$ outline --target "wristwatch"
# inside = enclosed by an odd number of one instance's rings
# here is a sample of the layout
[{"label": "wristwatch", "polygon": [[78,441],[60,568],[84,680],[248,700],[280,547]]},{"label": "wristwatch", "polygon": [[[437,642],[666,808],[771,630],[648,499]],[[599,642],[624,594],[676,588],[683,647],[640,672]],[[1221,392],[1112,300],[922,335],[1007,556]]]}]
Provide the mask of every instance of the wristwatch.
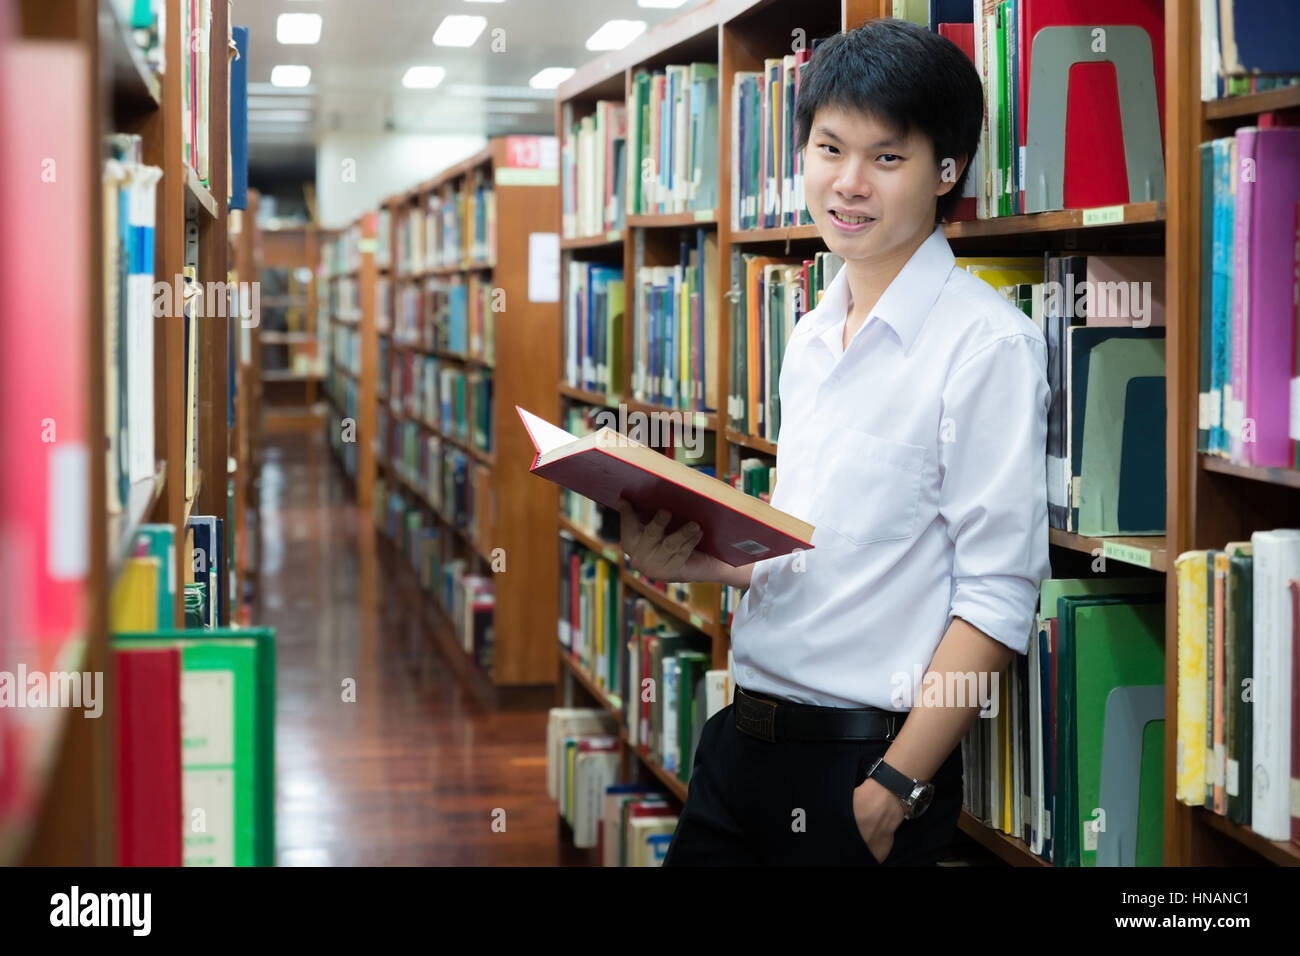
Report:
[{"label": "wristwatch", "polygon": [[886,763],[881,756],[873,766],[867,775],[867,779],[873,779],[897,796],[905,811],[905,819],[911,820],[921,816],[928,808],[933,799],[934,787],[931,782],[912,779]]}]

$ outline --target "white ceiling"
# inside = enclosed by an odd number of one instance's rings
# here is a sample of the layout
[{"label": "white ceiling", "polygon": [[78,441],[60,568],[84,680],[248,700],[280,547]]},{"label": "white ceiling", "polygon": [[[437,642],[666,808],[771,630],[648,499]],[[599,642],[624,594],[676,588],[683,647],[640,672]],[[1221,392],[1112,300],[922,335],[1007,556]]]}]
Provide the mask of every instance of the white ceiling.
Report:
[{"label": "white ceiling", "polygon": [[[608,19],[644,20],[649,28],[701,2],[688,0],[676,9],[644,8],[634,0],[505,0],[499,4],[461,0],[233,0],[232,23],[250,28],[250,162],[264,171],[312,164],[313,146],[325,132],[373,133],[394,132],[478,134],[551,133],[554,121],[553,92],[532,90],[527,81],[545,66],[579,67],[603,54],[585,49],[586,39]],[[324,21],[319,44],[283,46],[276,41],[276,16],[296,12],[318,12]],[[434,46],[433,32],[448,14],[479,15],[488,22],[471,48]],[[311,86],[297,90],[270,87],[271,68],[279,63],[311,66]],[[400,83],[407,68],[418,64],[445,67],[445,80],[434,90],[407,90]],[[276,111],[263,122],[256,119],[265,107]]]}]

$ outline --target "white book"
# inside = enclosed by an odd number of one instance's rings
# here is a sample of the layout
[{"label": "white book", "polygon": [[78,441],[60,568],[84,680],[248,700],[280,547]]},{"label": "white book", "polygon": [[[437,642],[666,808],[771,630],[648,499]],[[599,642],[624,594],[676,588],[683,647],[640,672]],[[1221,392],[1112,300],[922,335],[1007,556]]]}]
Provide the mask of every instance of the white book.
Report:
[{"label": "white book", "polygon": [[1300,530],[1283,529],[1253,533],[1251,539],[1254,549],[1253,600],[1254,629],[1253,656],[1254,698],[1252,719],[1253,749],[1252,811],[1251,828],[1269,840],[1290,840],[1290,741],[1292,613],[1288,581],[1300,576]]},{"label": "white book", "polygon": [[612,718],[605,710],[592,708],[553,708],[548,712],[547,735],[547,793],[553,799],[559,799],[559,784],[561,772],[564,738],[576,733],[587,733],[593,735],[609,734],[614,728]]},{"label": "white book", "polygon": [[579,848],[591,848],[596,846],[599,823],[605,789],[617,781],[621,758],[617,737],[599,738],[599,746],[614,746],[612,750],[591,751],[578,753],[575,758],[574,781],[574,811],[573,815],[574,845]]}]

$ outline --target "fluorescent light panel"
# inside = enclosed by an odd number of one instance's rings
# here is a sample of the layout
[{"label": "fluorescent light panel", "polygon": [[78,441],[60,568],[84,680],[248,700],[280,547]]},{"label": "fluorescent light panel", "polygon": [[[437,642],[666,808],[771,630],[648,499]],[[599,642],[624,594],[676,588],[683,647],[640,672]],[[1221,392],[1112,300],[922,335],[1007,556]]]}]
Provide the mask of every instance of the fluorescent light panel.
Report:
[{"label": "fluorescent light panel", "polygon": [[438,66],[413,66],[406,71],[402,81],[404,87],[412,89],[431,89],[437,87],[445,76],[445,68]]},{"label": "fluorescent light panel", "polygon": [[311,74],[311,68],[304,65],[277,65],[272,68],[271,75],[271,82],[274,86],[295,88],[304,87],[310,82]]},{"label": "fluorescent light panel", "polygon": [[586,40],[586,49],[594,51],[609,51],[622,49],[645,31],[647,24],[643,21],[621,20],[609,20]]},{"label": "fluorescent light panel", "polygon": [[276,34],[278,42],[282,44],[317,44],[320,39],[322,24],[321,15],[313,13],[284,13],[277,16]]},{"label": "fluorescent light panel", "polygon": [[441,23],[433,35],[433,44],[443,46],[468,47],[473,44],[486,26],[486,19],[480,16],[464,15],[448,15]]},{"label": "fluorescent light panel", "polygon": [[541,90],[553,90],[570,77],[576,72],[574,68],[556,67],[549,67],[540,71],[529,80],[530,87]]}]

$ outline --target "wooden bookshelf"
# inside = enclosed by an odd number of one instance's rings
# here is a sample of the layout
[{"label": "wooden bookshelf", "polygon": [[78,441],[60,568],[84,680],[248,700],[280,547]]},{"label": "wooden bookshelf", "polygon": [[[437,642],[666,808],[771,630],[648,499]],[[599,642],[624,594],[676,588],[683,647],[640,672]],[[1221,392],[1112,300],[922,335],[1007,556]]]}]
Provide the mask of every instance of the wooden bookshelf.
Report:
[{"label": "wooden bookshelf", "polygon": [[[69,719],[56,739],[46,778],[32,783],[40,797],[37,816],[15,858],[1,861],[48,865],[112,865],[116,863],[116,680],[109,638],[109,594],[123,566],[134,530],[144,522],[173,524],[178,555],[184,554],[186,517],[192,512],[230,518],[226,476],[243,472],[239,446],[232,446],[227,421],[229,336],[234,322],[214,316],[196,322],[198,432],[195,494],[186,500],[185,379],[184,322],[179,320],[180,304],[173,303],[173,314],[157,317],[154,326],[154,475],[134,482],[119,514],[108,514],[106,455],[88,454],[87,616],[80,669],[103,672],[106,707],[101,720]],[[75,4],[22,0],[14,4],[14,40],[54,41],[84,51],[88,66],[83,94],[88,107],[89,180],[68,186],[83,192],[87,209],[89,268],[85,306],[88,377],[85,395],[89,436],[102,441],[107,425],[104,407],[107,305],[103,298],[107,247],[102,231],[104,136],[116,132],[141,135],[144,163],[162,169],[157,191],[154,281],[171,283],[184,272],[186,221],[197,224],[199,284],[225,283],[231,263],[226,188],[228,181],[228,4],[212,2],[209,65],[209,186],[199,181],[182,152],[182,94],[180,0],[165,0],[161,13],[168,25],[163,53],[168,69],[155,75],[113,0],[85,0]],[[183,625],[183,560],[174,561],[176,600],[172,625]],[[81,238],[69,237],[70,249]]]},{"label": "wooden bookshelf", "polygon": [[[1071,577],[1096,554],[1116,564],[1107,573],[1166,575],[1166,714],[1177,714],[1177,606],[1172,561],[1181,552],[1241,539],[1256,529],[1292,525],[1300,515],[1300,470],[1251,468],[1199,454],[1196,449],[1199,367],[1199,143],[1265,111],[1300,107],[1300,88],[1293,87],[1202,104],[1199,99],[1199,37],[1196,6],[1165,0],[1165,93],[1166,199],[1093,209],[1077,209],[945,224],[944,231],[957,254],[1027,254],[1081,250],[1165,256],[1167,296],[1167,518],[1165,535],[1097,538],[1052,529],[1048,536],[1053,565]],[[850,0],[822,12],[796,0],[713,0],[645,34],[627,48],[586,65],[557,90],[556,124],[561,133],[595,111],[598,99],[629,99],[635,70],[700,60],[719,63],[719,199],[704,218],[717,229],[719,261],[725,269],[734,248],[811,252],[821,245],[815,225],[746,230],[731,229],[731,80],[737,71],[761,69],[764,58],[788,54],[791,30],[802,29],[808,37],[823,36],[893,11],[884,0]],[[1178,805],[1174,798],[1175,733],[1166,734],[1165,865],[1207,865],[1253,856],[1256,861],[1290,864],[1295,856],[1291,845],[1276,845],[1209,813]],[[627,228],[562,240],[563,280],[570,260],[622,264],[627,292],[623,369],[631,369],[636,245],[651,248],[679,230],[697,226],[692,213],[670,216],[627,216]],[[707,426],[717,431],[717,473],[735,470],[742,454],[777,456],[776,442],[730,429],[725,413],[706,415]],[[964,814],[960,827],[1009,863],[1044,866],[1024,845]],[[621,400],[559,381],[555,399],[561,425],[571,404],[616,408]],[[728,317],[725,273],[719,285],[718,375],[720,396],[727,394]],[[620,569],[620,594],[630,589],[664,607],[662,597]],[[725,667],[729,628],[714,627],[713,667]],[[573,537],[600,555],[610,547],[567,525]],[[621,398],[628,411],[668,411]],[[629,372],[612,390],[629,397]],[[684,608],[668,607],[679,618]]]},{"label": "wooden bookshelf", "polygon": [[[534,452],[513,406],[548,408],[559,373],[557,303],[531,302],[529,290],[529,232],[558,234],[557,171],[540,168],[545,142],[537,137],[503,137],[435,176],[385,199],[372,217],[389,232],[377,236],[388,298],[363,301],[362,336],[377,355],[374,370],[363,370],[359,383],[363,392],[380,396],[387,433],[370,432],[382,445],[375,467],[384,474],[384,495],[401,497],[404,510],[419,509],[426,525],[440,529],[440,564],[462,558],[468,574],[495,577],[494,648],[492,668],[479,676],[494,687],[553,684],[557,672],[550,644],[536,628],[536,620],[557,614],[558,571],[554,557],[558,495],[553,487],[529,474],[526,466]],[[409,412],[389,390],[394,370],[409,359],[421,360],[435,357],[441,366],[492,377],[491,450],[478,447],[472,432],[478,417],[471,388],[466,390],[468,434],[463,438]],[[450,519],[446,501],[440,509],[400,467],[392,426],[413,422],[422,433],[439,437],[443,450],[463,450],[472,466],[487,468],[486,493],[474,501],[474,514],[465,527]],[[495,248],[460,254],[456,265],[432,261],[423,231],[418,238],[422,262],[403,255],[402,222],[408,215],[426,214],[421,229],[434,227],[427,213],[433,200],[449,204],[459,190],[471,191],[479,180],[491,184],[495,205]],[[486,317],[495,324],[493,357],[471,344],[469,352],[452,351],[423,333],[433,328],[435,301],[428,284],[460,277],[500,293],[505,308]],[[398,317],[400,307],[414,300],[420,334],[412,335]],[[431,591],[421,599],[437,608],[432,619],[451,631],[450,615]],[[387,531],[386,502],[375,500],[368,511],[381,531]],[[482,671],[453,640],[445,646],[474,674]],[[377,313],[393,317],[390,330],[369,327]],[[504,555],[506,573],[497,573],[493,561]],[[382,337],[386,359],[380,367],[378,342]],[[528,223],[528,230],[515,230],[511,224]],[[351,374],[335,365],[344,378]]]}]

